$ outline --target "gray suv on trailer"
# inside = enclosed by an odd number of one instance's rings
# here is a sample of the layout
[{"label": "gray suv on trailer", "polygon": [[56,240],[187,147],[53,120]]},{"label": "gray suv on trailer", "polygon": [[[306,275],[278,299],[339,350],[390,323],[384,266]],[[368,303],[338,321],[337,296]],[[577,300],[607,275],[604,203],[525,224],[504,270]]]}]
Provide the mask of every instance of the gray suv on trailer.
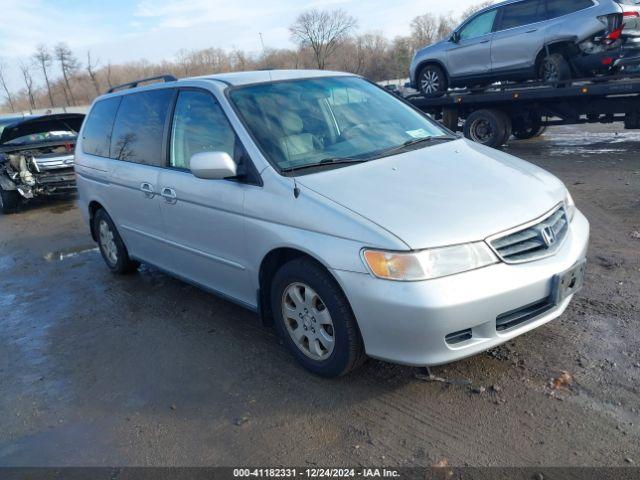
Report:
[{"label": "gray suv on trailer", "polygon": [[411,85],[427,96],[440,96],[450,87],[485,85],[498,81],[539,79],[550,82],[556,82],[573,77],[608,72],[616,68],[622,59],[624,19],[630,21],[632,13],[624,13],[621,4],[630,0],[510,0],[481,10],[461,24],[448,39],[422,49],[415,54],[410,69]]}]

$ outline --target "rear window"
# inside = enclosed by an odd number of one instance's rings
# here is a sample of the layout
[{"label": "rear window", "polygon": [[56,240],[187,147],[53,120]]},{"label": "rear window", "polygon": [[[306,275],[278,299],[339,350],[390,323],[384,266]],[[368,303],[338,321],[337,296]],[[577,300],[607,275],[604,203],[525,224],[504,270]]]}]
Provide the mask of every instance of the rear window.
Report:
[{"label": "rear window", "polygon": [[148,165],[163,166],[164,162],[162,157],[164,128],[170,106],[174,94],[174,90],[164,89],[131,94],[123,97],[118,111],[111,141],[110,154],[111,158]]},{"label": "rear window", "polygon": [[499,30],[503,30],[527,25],[539,22],[545,20],[544,0],[526,0],[521,2],[505,6],[502,10],[502,17]]},{"label": "rear window", "polygon": [[112,130],[117,111],[120,104],[121,98],[117,97],[100,101],[95,104],[87,120],[83,132],[83,153],[105,157],[109,157]]},{"label": "rear window", "polygon": [[558,17],[591,7],[594,5],[593,0],[547,0],[547,12],[548,18],[554,18]]}]

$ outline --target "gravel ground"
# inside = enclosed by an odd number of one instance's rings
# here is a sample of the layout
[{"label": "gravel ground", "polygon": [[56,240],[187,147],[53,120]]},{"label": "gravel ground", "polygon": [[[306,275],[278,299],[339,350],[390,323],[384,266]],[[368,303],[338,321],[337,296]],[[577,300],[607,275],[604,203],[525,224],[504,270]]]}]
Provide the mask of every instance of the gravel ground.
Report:
[{"label": "gravel ground", "polygon": [[114,277],[107,272],[72,201],[29,206],[20,214],[0,218],[0,465],[139,465],[361,465],[420,466],[446,463],[457,466],[618,466],[640,464],[640,157],[640,134],[599,126],[557,128],[539,139],[513,143],[506,149],[551,171],[565,182],[593,227],[586,287],[562,317],[491,352],[432,370],[442,381],[425,379],[420,370],[371,361],[350,377],[328,382],[300,370],[271,330],[261,326],[255,315],[147,267],[131,277]]}]

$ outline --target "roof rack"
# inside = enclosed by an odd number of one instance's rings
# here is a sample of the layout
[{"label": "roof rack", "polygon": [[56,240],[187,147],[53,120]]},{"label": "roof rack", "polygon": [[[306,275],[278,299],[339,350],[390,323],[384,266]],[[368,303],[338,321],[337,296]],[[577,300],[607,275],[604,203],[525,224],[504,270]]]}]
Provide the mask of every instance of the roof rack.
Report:
[{"label": "roof rack", "polygon": [[109,89],[107,93],[112,93],[118,90],[133,88],[138,87],[140,83],[145,83],[154,81],[173,82],[177,81],[177,78],[172,75],[161,75],[159,76],[151,77],[138,80],[131,82],[126,83],[115,86]]}]

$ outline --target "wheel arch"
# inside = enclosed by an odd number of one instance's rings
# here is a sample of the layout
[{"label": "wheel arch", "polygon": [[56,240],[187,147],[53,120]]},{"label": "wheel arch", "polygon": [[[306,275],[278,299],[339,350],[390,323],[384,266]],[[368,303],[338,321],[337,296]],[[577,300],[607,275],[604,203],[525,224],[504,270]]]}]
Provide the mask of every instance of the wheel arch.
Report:
[{"label": "wheel arch", "polygon": [[258,310],[263,324],[269,326],[273,325],[274,321],[273,313],[271,309],[270,300],[271,282],[277,271],[285,264],[290,261],[301,258],[306,259],[314,263],[329,275],[336,283],[348,301],[347,295],[338,279],[332,274],[328,265],[316,256],[299,248],[286,246],[282,246],[271,249],[262,259],[258,273]]},{"label": "wheel arch", "polygon": [[538,72],[541,61],[546,57],[547,51],[551,54],[556,53],[562,54],[571,66],[570,56],[573,52],[571,51],[576,48],[577,37],[566,37],[561,39],[557,39],[552,42],[546,44],[541,48],[536,57],[535,63],[536,75]]},{"label": "wheel arch", "polygon": [[415,70],[415,76],[414,80],[416,87],[419,87],[418,81],[423,69],[428,65],[434,64],[438,66],[442,69],[447,81],[447,83],[451,84],[451,77],[449,73],[447,68],[441,60],[432,58],[424,60],[419,63]]},{"label": "wheel arch", "polygon": [[106,211],[101,203],[95,200],[94,200],[89,203],[88,207],[89,221],[89,226],[92,237],[94,241],[98,241],[97,233],[94,227],[94,221],[95,215],[98,210],[102,209]]}]

